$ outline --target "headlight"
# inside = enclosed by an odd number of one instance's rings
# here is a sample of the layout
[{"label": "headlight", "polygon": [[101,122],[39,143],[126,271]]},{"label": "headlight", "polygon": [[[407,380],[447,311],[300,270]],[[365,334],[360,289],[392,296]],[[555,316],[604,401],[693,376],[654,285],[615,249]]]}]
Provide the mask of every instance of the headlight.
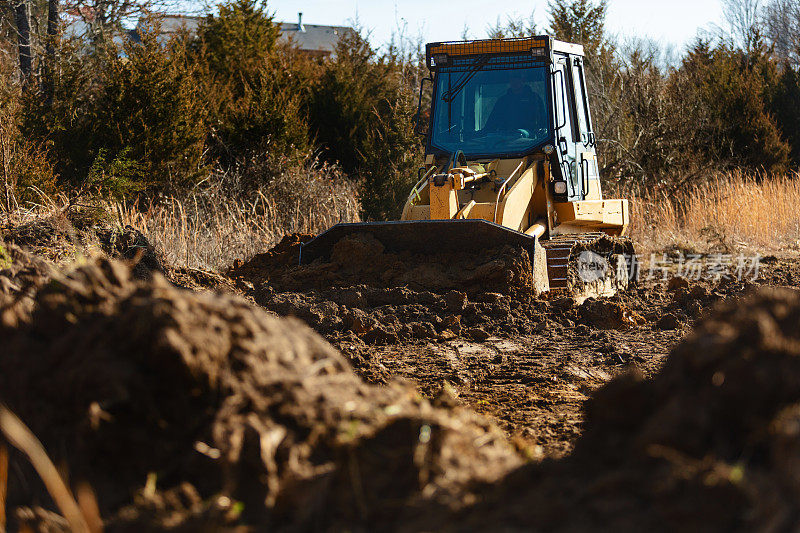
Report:
[{"label": "headlight", "polygon": [[554,193],[560,195],[566,194],[567,190],[567,183],[564,181],[555,181],[554,184]]},{"label": "headlight", "polygon": [[554,152],[555,148],[553,145],[548,145],[550,144],[543,146],[543,150],[546,155],[550,155]]},{"label": "headlight", "polygon": [[434,64],[438,66],[441,65],[447,65],[449,61],[449,57],[447,54],[442,53],[438,54],[433,54]]}]

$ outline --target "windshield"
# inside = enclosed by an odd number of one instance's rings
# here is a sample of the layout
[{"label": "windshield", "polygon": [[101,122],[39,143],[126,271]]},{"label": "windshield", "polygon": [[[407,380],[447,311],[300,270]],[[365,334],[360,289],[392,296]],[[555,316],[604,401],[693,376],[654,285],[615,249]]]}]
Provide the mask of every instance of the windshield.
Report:
[{"label": "windshield", "polygon": [[466,155],[487,156],[522,153],[541,144],[549,138],[549,122],[547,110],[547,70],[543,64],[530,61],[520,64],[512,63],[509,57],[490,57],[456,60],[452,66],[439,68],[437,77],[436,98],[431,138],[432,146],[451,153],[461,149]]}]

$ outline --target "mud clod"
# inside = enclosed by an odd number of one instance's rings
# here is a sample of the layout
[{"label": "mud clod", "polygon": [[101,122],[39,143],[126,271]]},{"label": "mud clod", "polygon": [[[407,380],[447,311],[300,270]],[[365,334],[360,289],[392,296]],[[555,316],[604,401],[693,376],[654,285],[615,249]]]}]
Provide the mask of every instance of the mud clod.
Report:
[{"label": "mud clod", "polygon": [[147,239],[141,232],[130,226],[127,226],[120,231],[112,228],[97,228],[95,232],[103,249],[109,256],[131,261],[133,265],[133,276],[138,279],[145,279],[155,272],[166,273],[153,247]]},{"label": "mud clod", "polygon": [[490,337],[490,334],[483,329],[475,327],[476,328],[471,328],[465,331],[465,335],[469,338],[476,341],[484,341]]},{"label": "mud clod", "polygon": [[457,291],[449,291],[444,297],[447,308],[449,312],[454,313],[459,313],[463,311],[467,303],[467,296],[465,293]]},{"label": "mud clod", "polygon": [[589,298],[580,306],[579,313],[581,319],[590,325],[602,329],[627,329],[635,327],[644,323],[645,319],[635,311],[629,309],[623,304],[618,301],[608,300],[598,300],[593,298]]},{"label": "mud clod", "polygon": [[672,330],[676,329],[680,327],[680,323],[678,319],[674,314],[668,313],[661,317],[656,324],[659,329],[666,330]]}]

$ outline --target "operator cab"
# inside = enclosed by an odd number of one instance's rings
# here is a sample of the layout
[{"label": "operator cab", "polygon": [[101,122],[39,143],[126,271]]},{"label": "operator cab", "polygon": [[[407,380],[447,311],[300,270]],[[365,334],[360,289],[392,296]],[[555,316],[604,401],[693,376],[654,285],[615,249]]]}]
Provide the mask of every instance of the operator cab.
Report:
[{"label": "operator cab", "polygon": [[555,201],[578,201],[597,197],[600,189],[595,146],[583,68],[583,47],[544,37],[428,44],[427,49],[428,66],[433,76],[432,102],[426,138],[426,153],[438,162],[462,151],[469,162],[486,162],[534,156],[549,160],[554,180],[552,191]]}]

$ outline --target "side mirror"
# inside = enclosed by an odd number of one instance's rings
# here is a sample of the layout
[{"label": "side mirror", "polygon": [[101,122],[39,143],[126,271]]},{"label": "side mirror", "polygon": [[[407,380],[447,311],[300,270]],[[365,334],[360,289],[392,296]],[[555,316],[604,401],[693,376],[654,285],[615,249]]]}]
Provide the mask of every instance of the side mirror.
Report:
[{"label": "side mirror", "polygon": [[[432,87],[433,78],[423,78],[420,83],[419,97],[418,102],[418,108],[414,118],[414,132],[418,135],[427,136],[430,123],[430,116],[429,111],[424,114],[422,112],[425,93],[425,88],[426,82],[430,83]],[[430,108],[430,98],[426,107],[428,111]]]}]

